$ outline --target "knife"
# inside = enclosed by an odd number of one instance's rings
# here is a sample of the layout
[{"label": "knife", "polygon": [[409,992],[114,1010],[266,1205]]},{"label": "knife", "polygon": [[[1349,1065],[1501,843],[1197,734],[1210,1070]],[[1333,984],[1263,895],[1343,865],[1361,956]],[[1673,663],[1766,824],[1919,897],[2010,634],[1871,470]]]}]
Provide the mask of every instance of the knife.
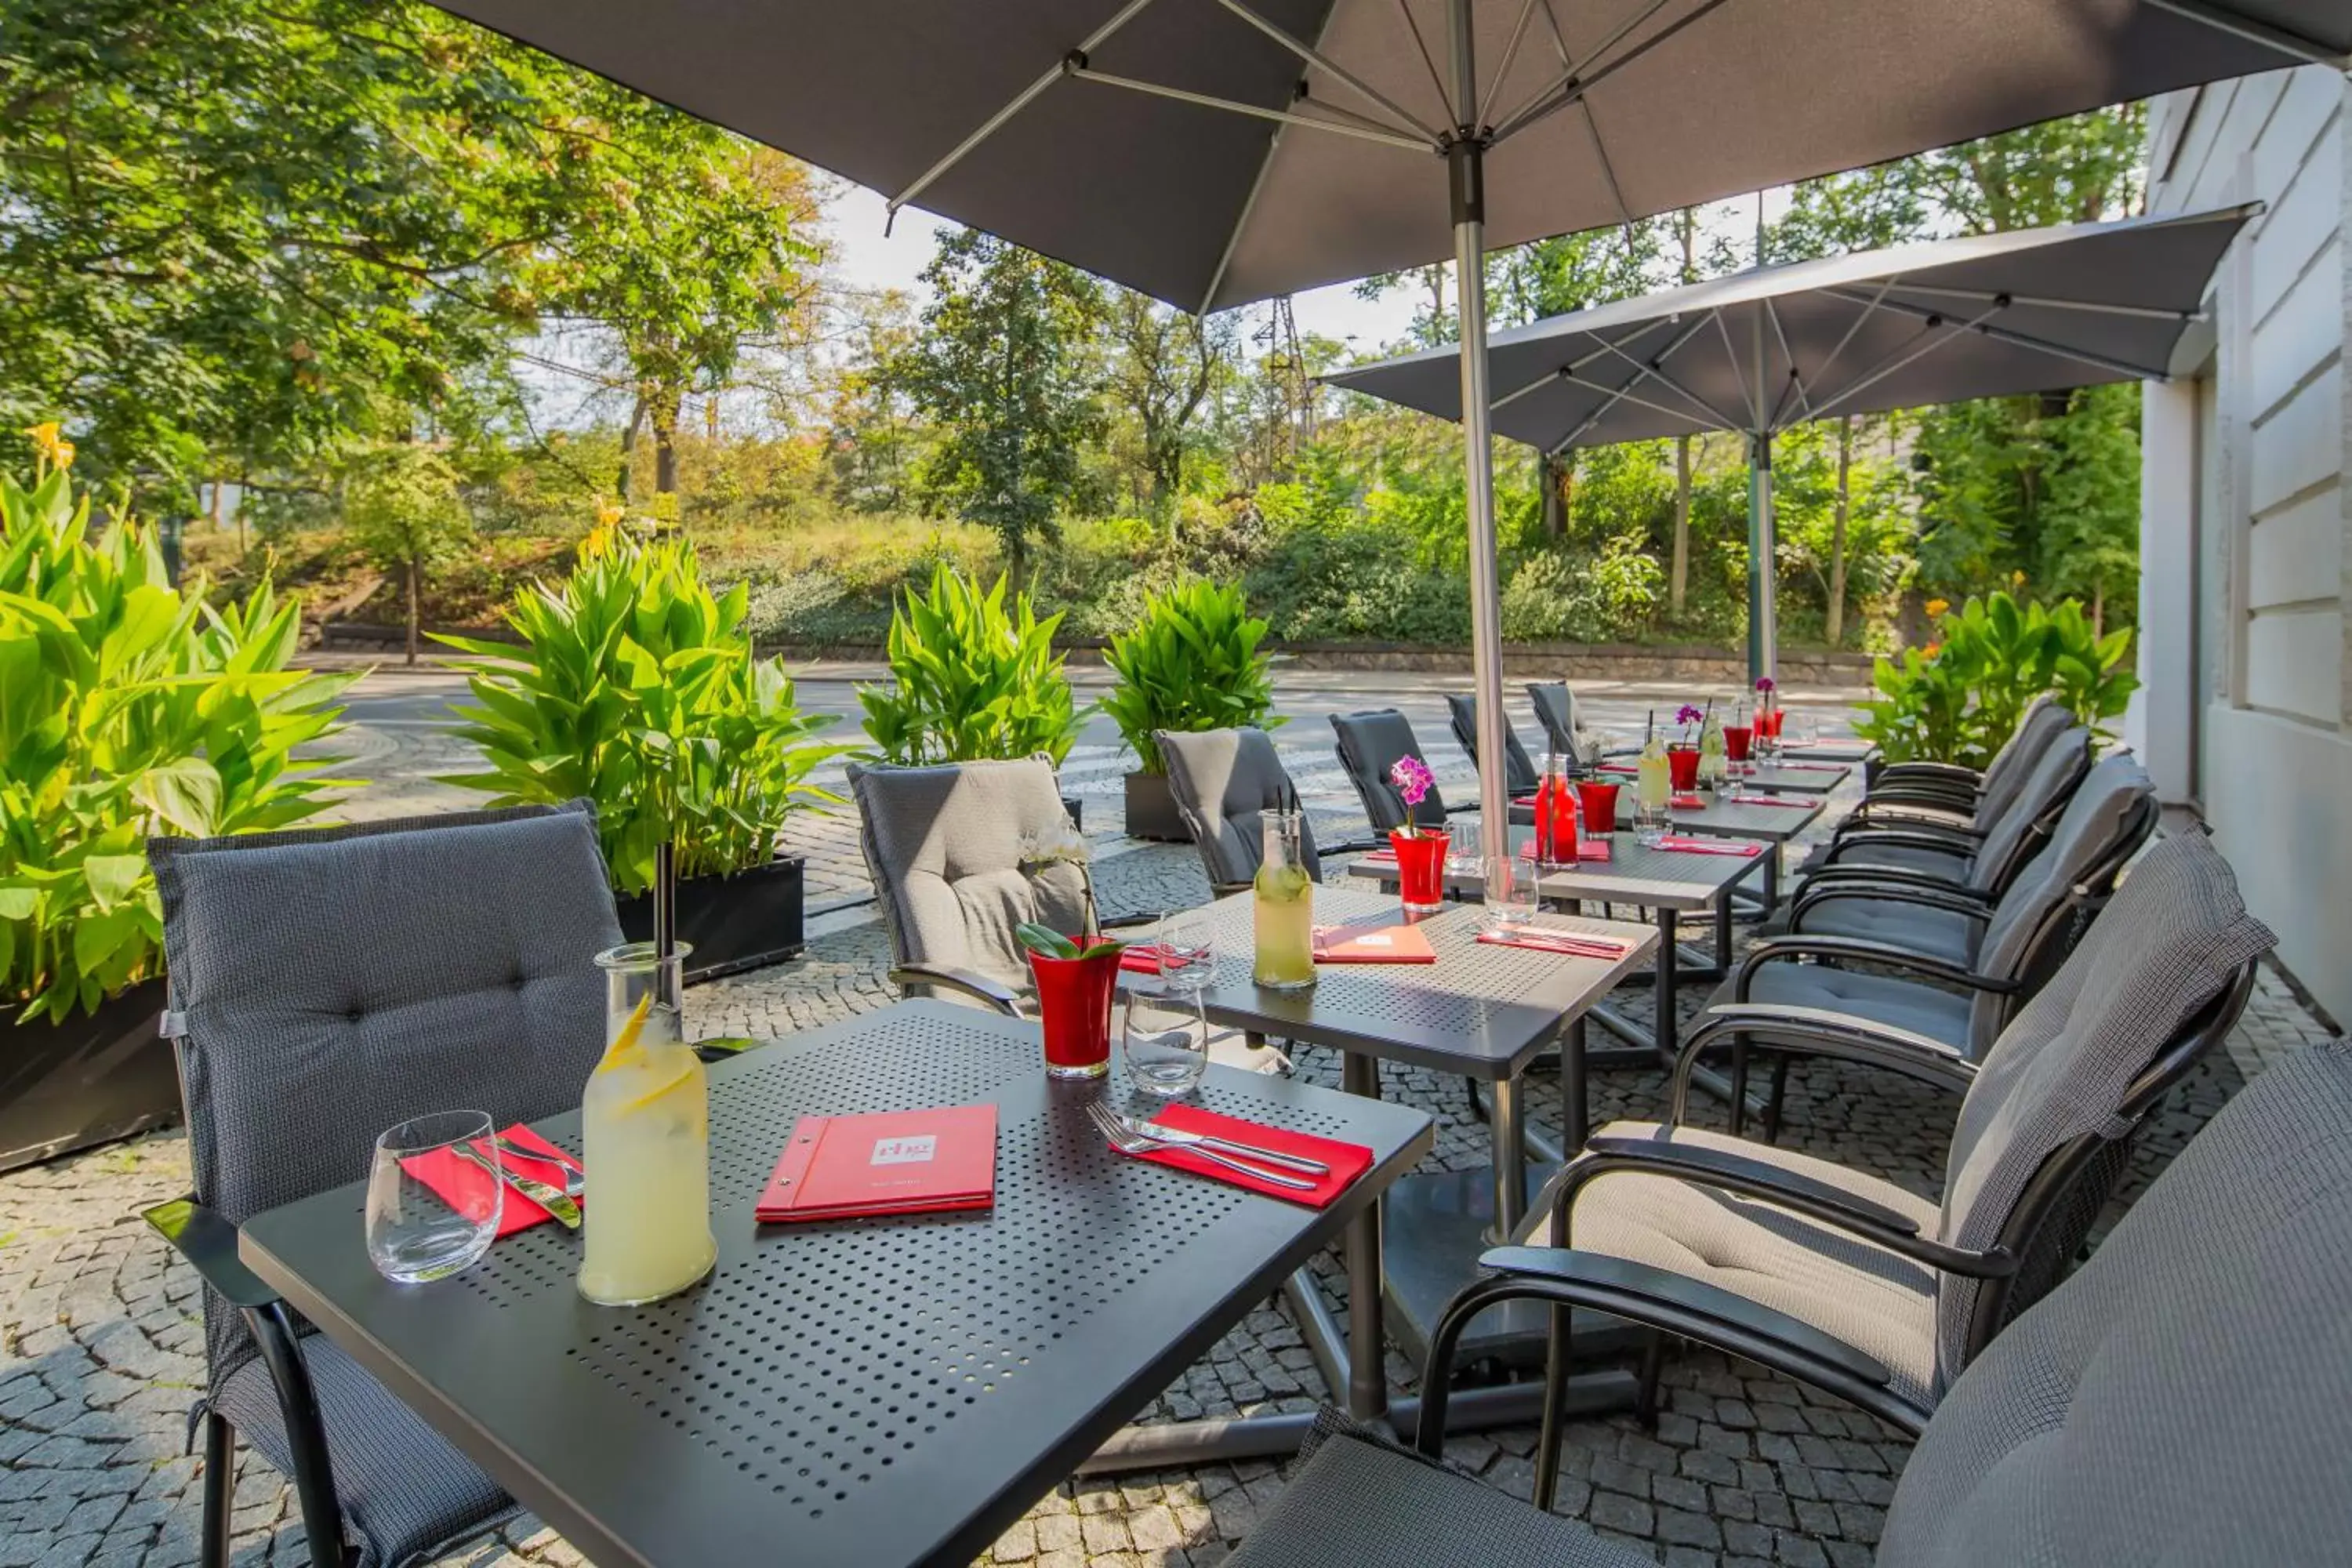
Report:
[{"label": "knife", "polygon": [[1325,1163],[1210,1135],[1196,1133],[1139,1119],[1135,1123],[1138,1131],[1146,1137],[1179,1146],[1192,1145],[1220,1149],[1257,1162],[1310,1174],[1328,1175],[1331,1167]]},{"label": "knife", "polygon": [[449,1146],[458,1157],[496,1176],[510,1188],[540,1205],[567,1229],[577,1230],[582,1223],[581,1213],[577,1205],[560,1189],[548,1184],[517,1174],[488,1160],[469,1143],[458,1142]]}]

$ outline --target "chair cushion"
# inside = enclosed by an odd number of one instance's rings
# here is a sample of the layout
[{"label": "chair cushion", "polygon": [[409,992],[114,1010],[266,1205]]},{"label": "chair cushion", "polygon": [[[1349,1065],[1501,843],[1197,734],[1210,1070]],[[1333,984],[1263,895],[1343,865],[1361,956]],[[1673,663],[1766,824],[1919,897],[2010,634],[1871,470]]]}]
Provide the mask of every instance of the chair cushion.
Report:
[{"label": "chair cushion", "polygon": [[[1370,825],[1376,831],[1386,832],[1406,825],[1408,810],[1388,773],[1397,761],[1408,755],[1428,760],[1406,717],[1393,708],[1328,716],[1335,732],[1339,759],[1358,793]],[[1440,792],[1433,784],[1418,805],[1410,808],[1411,821],[1424,826],[1444,826],[1447,813]]]},{"label": "chair cushion", "polygon": [[[312,1333],[300,1341],[327,1436],[337,1497],[360,1549],[356,1568],[391,1568],[415,1554],[491,1528],[520,1509],[499,1486],[329,1340]],[[262,1361],[250,1359],[218,1386],[211,1405],[278,1469],[291,1478],[292,1458],[271,1377]]]},{"label": "chair cushion", "polygon": [[[1783,961],[1765,964],[1757,970],[1749,985],[1749,1002],[1823,1008],[1916,1033],[1965,1050],[1971,1011],[1969,998],[1920,981],[1887,973]],[[1710,1000],[1718,1005],[1731,1005],[1733,982],[1729,982]]]},{"label": "chair cushion", "polygon": [[[1172,798],[1201,854],[1205,875],[1213,887],[1230,887],[1250,882],[1263,860],[1264,813],[1295,807],[1298,797],[1268,733],[1254,727],[1185,733],[1160,731],[1154,734],[1167,769]],[[1311,822],[1301,816],[1301,851],[1311,879],[1322,880]]]},{"label": "chair cushion", "polygon": [[1966,885],[1971,859],[1963,850],[1943,850],[1916,846],[1858,843],[1840,851],[1832,864],[1841,867],[1884,867],[1915,870]]},{"label": "chair cushion", "polygon": [[1227,1568],[1654,1568],[1655,1559],[1647,1552],[1599,1536],[1582,1523],[1550,1514],[1471,1479],[1355,1436],[1324,1439],[1236,1552],[1224,1560]]},{"label": "chair cushion", "polygon": [[[1876,1358],[1891,1371],[1893,1391],[1926,1408],[1933,1402],[1936,1283],[1933,1272],[1828,1226],[1763,1202],[1666,1177],[1619,1173],[1598,1177],[1579,1194],[1570,1225],[1573,1247],[1664,1268],[1793,1316]],[[1784,1148],[1684,1126],[1671,1131],[1674,1142],[1722,1149],[1818,1180],[1916,1220],[1923,1235],[1934,1234],[1936,1205],[1884,1181]],[[1657,1123],[1613,1122],[1601,1131],[1612,1138],[1653,1138],[1667,1134]],[[1551,1242],[1548,1216],[1529,1239],[1538,1245]]]},{"label": "chair cushion", "polygon": [[1837,898],[1808,908],[1791,928],[1801,933],[1849,936],[1879,942],[1963,964],[1972,962],[1983,923],[1941,909],[1894,900],[1863,898]]}]

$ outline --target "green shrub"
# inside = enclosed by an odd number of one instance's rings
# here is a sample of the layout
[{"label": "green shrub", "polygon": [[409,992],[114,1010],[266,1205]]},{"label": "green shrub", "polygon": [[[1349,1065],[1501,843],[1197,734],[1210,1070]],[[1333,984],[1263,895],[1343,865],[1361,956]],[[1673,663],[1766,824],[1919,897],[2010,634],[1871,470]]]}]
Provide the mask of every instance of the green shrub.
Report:
[{"label": "green shrub", "polygon": [[652,885],[657,845],[673,842],[680,877],[737,871],[767,862],[791,811],[803,801],[839,798],[806,782],[814,766],[843,750],[808,739],[831,719],[802,713],[781,659],[756,659],[742,627],[747,593],[740,585],[719,598],[705,585],[694,547],[681,541],[644,542],[607,530],[590,537],[567,581],[519,593],[506,617],[524,647],[446,637],[438,639],[490,663],[468,680],[478,705],[461,709],[461,736],[483,751],[489,771],[441,781],[490,793],[498,804],[551,804],[585,795],[596,805],[600,837],[616,890],[632,895]]},{"label": "green shrub", "polygon": [[1528,554],[1512,574],[1501,599],[1502,635],[1507,640],[1597,643],[1633,640],[1643,633],[1664,596],[1665,571],[1650,557],[1612,542],[1599,555],[1571,555],[1548,551]]},{"label": "green shrub", "polygon": [[335,733],[341,710],[334,698],[358,677],[286,670],[299,633],[299,605],[277,599],[266,580],[245,599],[215,610],[203,604],[203,584],[173,589],[152,534],[125,520],[91,542],[88,500],[72,497],[64,466],[55,466],[28,492],[0,474],[0,994],[25,1006],[21,1019],[62,1018],[160,971],[161,903],[142,850],[145,837],[163,831],[202,837],[278,828],[320,810],[325,782],[298,769],[294,748]]},{"label": "green shrub", "polygon": [[1002,575],[987,592],[943,563],[934,569],[926,593],[906,590],[888,630],[887,657],[896,685],[890,689],[860,689],[866,729],[887,761],[909,764],[1018,758],[1045,752],[1058,766],[1075,742],[1082,717],[1051,640],[1062,616],[1038,618],[1026,594],[1016,595],[1010,613],[1005,606],[1006,581]]},{"label": "green shrub", "polygon": [[1266,718],[1273,705],[1269,656],[1258,651],[1268,623],[1249,617],[1243,594],[1237,586],[1198,582],[1153,596],[1134,629],[1112,639],[1105,658],[1120,680],[1101,704],[1148,774],[1166,771],[1153,731],[1192,732],[1252,725],[1272,728],[1285,721]]},{"label": "green shrub", "polygon": [[2124,662],[2132,637],[2127,627],[2099,637],[2078,600],[2022,606],[2007,593],[1997,592],[1937,617],[1937,643],[1876,662],[1874,680],[1882,696],[1865,704],[1855,731],[1878,744],[1889,761],[1929,760],[1981,768],[2013,731],[2026,705],[2050,691],[2084,722],[2095,727],[2122,713],[2138,681]]}]

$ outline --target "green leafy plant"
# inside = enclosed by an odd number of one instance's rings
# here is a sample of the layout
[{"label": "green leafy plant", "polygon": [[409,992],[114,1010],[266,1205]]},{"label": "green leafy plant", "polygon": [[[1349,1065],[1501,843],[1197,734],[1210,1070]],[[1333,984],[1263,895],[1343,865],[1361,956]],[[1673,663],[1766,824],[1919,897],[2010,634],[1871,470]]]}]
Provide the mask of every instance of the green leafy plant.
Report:
[{"label": "green leafy plant", "polygon": [[1273,702],[1270,656],[1258,651],[1269,624],[1249,616],[1240,587],[1196,580],[1151,597],[1134,629],[1112,638],[1105,658],[1119,682],[1099,706],[1113,721],[1146,773],[1163,774],[1166,766],[1153,738],[1154,731],[1191,732],[1254,725],[1271,728],[1286,721],[1268,717]]},{"label": "green leafy plant", "polygon": [[0,473],[0,995],[23,1005],[19,1020],[62,1019],[161,971],[162,910],[142,841],[159,831],[205,837],[278,828],[320,810],[329,785],[293,759],[295,748],[335,733],[341,710],[333,700],[357,677],[286,670],[300,630],[298,604],[277,599],[268,582],[217,612],[203,604],[202,587],[173,589],[153,535],[126,518],[91,541],[89,500],[73,496],[66,470],[70,448],[52,448],[31,491]]},{"label": "green leafy plant", "polygon": [[438,639],[488,662],[468,681],[478,705],[461,709],[461,736],[482,749],[489,770],[442,781],[493,794],[497,804],[556,803],[583,795],[596,804],[600,837],[617,891],[635,895],[652,885],[658,845],[673,842],[680,877],[739,871],[767,862],[791,811],[803,802],[839,799],[807,781],[817,763],[845,749],[809,740],[832,720],[802,712],[781,659],[755,659],[744,632],[745,588],[715,597],[703,582],[694,547],[681,541],[641,541],[607,523],[582,546],[575,569],[563,583],[519,593],[506,617],[524,647],[449,637]]},{"label": "green leafy plant", "polygon": [[1070,686],[1051,642],[1062,616],[1037,616],[1026,594],[1016,595],[1008,612],[1004,577],[985,591],[943,563],[936,567],[923,594],[907,588],[892,618],[886,650],[896,686],[889,689],[860,689],[866,731],[886,760],[906,764],[1011,759],[1044,753],[1057,764],[1068,755],[1085,712],[1075,708]]},{"label": "green leafy plant", "polygon": [[1981,768],[2012,732],[2029,702],[2048,691],[2085,723],[2095,727],[2121,713],[2138,682],[2125,662],[2132,637],[2127,627],[2100,636],[2078,600],[2025,605],[2005,592],[1997,592],[1937,616],[1936,643],[1905,651],[1899,661],[1880,658],[1873,679],[1881,696],[1865,704],[1855,731],[1879,745],[1889,761],[1929,760]]}]

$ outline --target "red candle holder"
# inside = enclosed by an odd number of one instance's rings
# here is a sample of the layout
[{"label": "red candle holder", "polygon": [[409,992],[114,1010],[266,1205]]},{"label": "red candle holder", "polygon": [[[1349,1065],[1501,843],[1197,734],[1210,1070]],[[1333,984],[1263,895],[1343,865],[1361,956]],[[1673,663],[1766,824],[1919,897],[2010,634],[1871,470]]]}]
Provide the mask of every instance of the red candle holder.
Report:
[{"label": "red candle holder", "polygon": [[1669,746],[1667,756],[1669,764],[1671,788],[1677,793],[1686,793],[1696,788],[1700,754],[1696,746],[1677,744]]},{"label": "red candle holder", "polygon": [[1111,1005],[1119,972],[1119,951],[1114,950],[1090,956],[1062,960],[1033,952],[1027,954],[1037,994],[1043,1034],[1045,1064],[1048,1077],[1070,1079],[1099,1078],[1107,1073],[1109,1060]]},{"label": "red candle holder", "polygon": [[1578,786],[1579,804],[1584,819],[1583,831],[1590,837],[1603,837],[1615,832],[1618,796],[1621,786],[1617,783],[1580,782]]},{"label": "red candle holder", "polygon": [[1407,912],[1424,912],[1443,907],[1444,871],[1451,834],[1391,832],[1389,840],[1397,858],[1402,902]]}]

